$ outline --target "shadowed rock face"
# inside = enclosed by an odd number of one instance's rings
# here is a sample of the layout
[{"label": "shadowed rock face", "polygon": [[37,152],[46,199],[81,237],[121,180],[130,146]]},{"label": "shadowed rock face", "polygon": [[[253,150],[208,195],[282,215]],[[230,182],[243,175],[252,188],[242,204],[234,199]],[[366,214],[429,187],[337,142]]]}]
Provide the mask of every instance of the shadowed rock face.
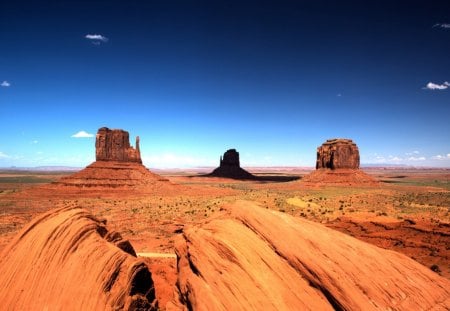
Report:
[{"label": "shadowed rock face", "polygon": [[227,166],[231,166],[240,167],[239,153],[235,150],[237,149],[228,149],[224,154],[222,158],[221,156],[220,163],[220,167]]},{"label": "shadowed rock face", "polygon": [[316,169],[326,168],[327,169],[359,169],[360,162],[359,151],[357,145],[350,139],[328,139],[322,146],[318,147],[317,152]]},{"label": "shadowed rock face", "polygon": [[116,232],[109,232],[105,225],[105,221],[98,220],[91,214],[80,208],[64,208],[50,211],[36,218],[17,235],[15,239],[3,250],[0,259],[0,286],[1,308],[8,310],[134,310],[156,310],[157,304],[151,274],[144,262],[136,257],[133,247]]},{"label": "shadowed rock face", "polygon": [[318,224],[282,213],[268,210],[249,202],[242,201],[226,208],[226,212],[219,218],[211,219],[200,225],[186,227],[176,243],[176,251],[178,259],[178,274],[177,289],[180,297],[172,303],[180,308],[184,306],[191,310],[382,310],[448,310],[450,306],[450,281],[440,276],[406,256],[392,251],[384,250]]},{"label": "shadowed rock face", "polygon": [[103,127],[98,130],[96,137],[96,161],[114,161],[133,162],[142,163],[140,152],[139,143],[139,137],[136,137],[136,149],[130,146],[129,139],[129,132],[119,129],[114,129],[112,130],[106,127]]},{"label": "shadowed rock face", "polygon": [[223,158],[221,155],[220,162],[220,166],[207,176],[230,178],[235,179],[256,179],[256,177],[250,173],[240,167],[239,153],[234,149],[229,149],[224,153]]}]

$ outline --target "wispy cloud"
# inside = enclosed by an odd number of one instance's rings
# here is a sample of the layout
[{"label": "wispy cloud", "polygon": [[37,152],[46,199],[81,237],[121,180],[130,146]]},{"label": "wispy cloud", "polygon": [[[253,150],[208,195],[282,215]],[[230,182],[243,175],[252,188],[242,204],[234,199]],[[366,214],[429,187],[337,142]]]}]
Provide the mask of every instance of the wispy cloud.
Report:
[{"label": "wispy cloud", "polygon": [[104,43],[108,42],[109,40],[108,38],[102,35],[98,34],[89,34],[85,35],[85,37],[86,39],[91,40],[92,43],[97,45],[103,42]]},{"label": "wispy cloud", "polygon": [[450,29],[450,23],[437,23],[432,27],[437,27],[441,28]]},{"label": "wispy cloud", "polygon": [[450,160],[450,153],[449,153],[445,155],[437,155],[432,157],[432,159],[437,160]]},{"label": "wispy cloud", "polygon": [[10,156],[0,151],[0,159],[5,159],[10,158]]},{"label": "wispy cloud", "polygon": [[4,81],[0,84],[1,87],[9,87],[12,85],[7,81],[6,80]]},{"label": "wispy cloud", "polygon": [[442,84],[437,84],[430,82],[424,87],[423,88],[423,89],[434,90],[443,90],[447,89],[450,85],[450,83],[446,81]]},{"label": "wispy cloud", "polygon": [[71,136],[73,138],[89,138],[94,137],[94,135],[86,132],[87,131],[80,130],[82,131],[80,131],[76,133]]}]

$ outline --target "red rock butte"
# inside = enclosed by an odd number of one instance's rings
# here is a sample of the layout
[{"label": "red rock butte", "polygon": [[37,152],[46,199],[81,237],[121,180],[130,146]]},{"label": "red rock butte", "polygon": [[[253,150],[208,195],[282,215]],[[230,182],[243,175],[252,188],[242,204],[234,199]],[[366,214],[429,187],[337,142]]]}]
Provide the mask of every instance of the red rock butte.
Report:
[{"label": "red rock butte", "polygon": [[206,176],[227,178],[236,179],[256,179],[256,177],[247,171],[241,168],[240,165],[239,153],[234,149],[230,149],[225,152],[223,156],[220,157],[220,166],[211,173]]},{"label": "red rock butte", "polygon": [[360,159],[359,150],[356,144],[350,139],[337,138],[335,139],[328,139],[327,141],[317,148],[316,170],[303,178],[302,182],[310,184],[329,184],[344,185],[365,184],[369,184],[373,185],[378,184],[376,180],[364,172],[360,170]]},{"label": "red rock butte", "polygon": [[119,129],[114,129],[112,130],[106,127],[101,127],[98,131],[96,135],[96,161],[109,161],[132,162],[142,163],[140,152],[139,141],[139,136],[136,137],[136,149],[130,146],[129,139],[129,132]]},{"label": "red rock butte", "polygon": [[142,163],[139,144],[139,137],[136,138],[136,148],[132,147],[129,142],[129,132],[119,129],[111,129],[103,127],[97,131],[95,147],[96,161],[80,171],[67,177],[61,179],[52,185],[67,188],[110,188],[125,189],[146,188],[149,190],[154,190],[161,187],[171,187],[175,186],[166,179],[149,171]]},{"label": "red rock butte", "polygon": [[359,169],[360,163],[359,149],[355,143],[350,139],[329,139],[319,147],[317,149],[316,169],[325,168],[334,170],[335,169]]}]

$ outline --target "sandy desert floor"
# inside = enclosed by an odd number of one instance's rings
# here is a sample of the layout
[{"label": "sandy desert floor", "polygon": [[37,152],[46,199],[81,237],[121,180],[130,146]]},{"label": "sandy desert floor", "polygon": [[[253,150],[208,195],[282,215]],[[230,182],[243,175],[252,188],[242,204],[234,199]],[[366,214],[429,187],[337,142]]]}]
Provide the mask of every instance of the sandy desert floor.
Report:
[{"label": "sandy desert floor", "polygon": [[[119,232],[132,243],[137,253],[145,257],[153,275],[157,296],[162,307],[173,296],[173,285],[176,280],[176,258],[174,254],[174,240],[185,225],[199,222],[220,212],[224,205],[242,199],[257,202],[264,207],[322,223],[327,226],[383,248],[389,249],[403,253],[443,276],[450,279],[450,170],[426,169],[390,169],[372,168],[365,171],[381,182],[375,186],[348,186],[306,185],[300,180],[286,182],[254,181],[244,181],[216,178],[199,177],[197,171],[171,172],[157,172],[175,184],[184,185],[178,192],[166,193],[162,190],[152,193],[118,189],[107,191],[92,190],[76,191],[58,191],[46,189],[45,185],[69,173],[8,171],[0,172],[0,251],[28,221],[37,215],[53,208],[67,206],[80,206],[107,220],[109,228]],[[256,175],[275,175],[282,181],[285,177],[304,176],[308,170],[290,169],[253,170]]]}]

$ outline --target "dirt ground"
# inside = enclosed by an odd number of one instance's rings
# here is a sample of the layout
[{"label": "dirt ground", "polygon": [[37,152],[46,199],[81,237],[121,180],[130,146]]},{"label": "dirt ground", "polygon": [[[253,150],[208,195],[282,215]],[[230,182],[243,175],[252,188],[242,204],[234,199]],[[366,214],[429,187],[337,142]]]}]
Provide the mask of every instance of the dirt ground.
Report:
[{"label": "dirt ground", "polygon": [[156,191],[152,193],[129,190],[85,190],[75,191],[51,190],[44,186],[70,173],[64,172],[0,172],[0,252],[21,228],[35,216],[52,208],[66,206],[79,206],[87,209],[99,217],[106,219],[109,228],[119,232],[132,243],[137,253],[147,253],[146,260],[153,274],[157,296],[162,307],[172,298],[176,275],[176,259],[174,255],[174,243],[184,226],[195,223],[219,213],[223,205],[241,199],[258,202],[261,206],[318,222],[380,247],[403,253],[445,277],[450,278],[450,170],[438,169],[394,169],[372,168],[365,171],[379,181],[379,185],[351,186],[304,185],[301,179],[309,170],[290,168],[278,168],[265,171],[260,169],[252,172],[264,176],[271,175],[280,177],[299,176],[299,180],[286,182],[254,181],[242,181],[219,178],[198,177],[198,171],[169,172],[157,171],[172,183],[184,185],[183,191],[167,193]]}]

